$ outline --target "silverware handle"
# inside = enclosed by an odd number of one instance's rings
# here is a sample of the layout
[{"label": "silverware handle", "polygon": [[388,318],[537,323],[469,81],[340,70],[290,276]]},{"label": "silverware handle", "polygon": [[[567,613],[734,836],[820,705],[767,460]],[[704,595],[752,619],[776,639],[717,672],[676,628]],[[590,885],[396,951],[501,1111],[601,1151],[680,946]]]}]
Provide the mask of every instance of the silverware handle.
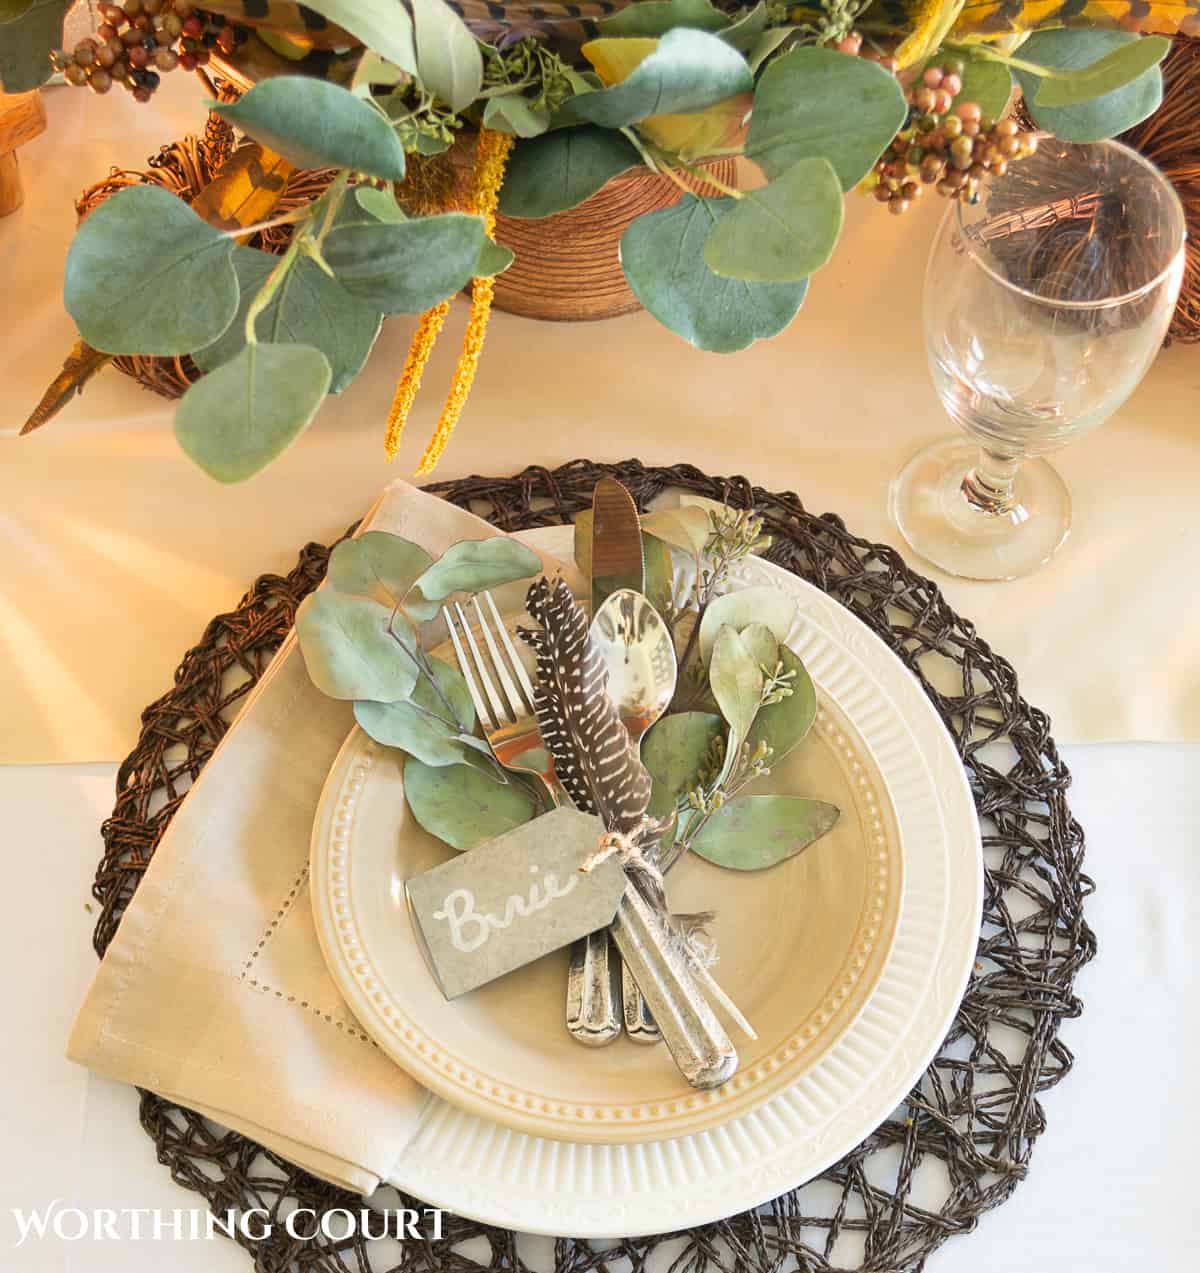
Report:
[{"label": "silverware handle", "polygon": [[573,1038],[586,1046],[601,1047],[612,1043],[621,1033],[621,1020],[617,997],[614,962],[615,951],[610,959],[610,942],[607,930],[600,930],[576,941],[571,948],[567,982],[566,1027]]},{"label": "silverware handle", "polygon": [[682,954],[671,950],[665,926],[632,886],[625,892],[610,930],[620,954],[642,993],[674,1061],[690,1085],[702,1089],[718,1087],[732,1077],[738,1066],[737,1051],[687,968]]},{"label": "silverware handle", "polygon": [[614,950],[612,957],[620,960],[622,1013],[626,1033],[632,1042],[645,1045],[653,1045],[662,1042],[662,1035],[644,998],[627,965]]}]

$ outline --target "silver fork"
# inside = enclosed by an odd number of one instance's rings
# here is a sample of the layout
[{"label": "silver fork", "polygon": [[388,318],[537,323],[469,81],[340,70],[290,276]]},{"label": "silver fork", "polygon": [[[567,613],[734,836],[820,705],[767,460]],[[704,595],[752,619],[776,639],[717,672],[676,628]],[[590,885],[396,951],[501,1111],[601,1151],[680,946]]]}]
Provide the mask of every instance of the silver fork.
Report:
[{"label": "silver fork", "polygon": [[[534,709],[534,687],[490,593],[482,594],[492,615],[490,625],[476,595],[473,604],[479,628],[500,684],[500,692],[489,675],[487,665],[461,605],[454,604],[461,631],[457,630],[448,607],[442,607],[458,661],[487,740],[499,763],[511,771],[525,773],[535,772],[520,759],[543,745]],[[566,1027],[574,1039],[588,1046],[599,1047],[612,1043],[621,1033],[621,1022],[614,1007],[616,991],[607,930],[580,940],[588,945],[590,958],[579,970],[572,966],[568,980]],[[545,769],[537,772],[553,805],[562,804],[565,796],[548,756]]]},{"label": "silver fork", "polygon": [[[682,953],[673,946],[662,920],[649,908],[633,888],[626,889],[610,930],[620,954],[640,989],[677,1066],[691,1085],[702,1088],[719,1086],[735,1073],[739,1061],[733,1044],[697,984]],[[495,681],[460,603],[442,608],[456,656],[484,734],[499,764],[512,771],[538,774],[556,805],[563,797],[548,754],[542,768],[518,762],[543,745],[534,707],[534,688],[490,593],[482,593],[491,621],[475,596],[472,604],[495,674]]]}]

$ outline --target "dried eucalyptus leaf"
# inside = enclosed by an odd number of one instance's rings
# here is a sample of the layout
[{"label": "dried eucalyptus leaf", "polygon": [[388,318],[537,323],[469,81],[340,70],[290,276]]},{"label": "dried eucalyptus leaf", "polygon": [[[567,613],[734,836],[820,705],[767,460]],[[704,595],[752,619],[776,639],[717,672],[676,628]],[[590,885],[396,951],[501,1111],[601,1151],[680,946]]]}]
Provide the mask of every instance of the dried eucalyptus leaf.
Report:
[{"label": "dried eucalyptus leaf", "polygon": [[711,535],[711,524],[707,513],[704,509],[696,507],[682,507],[675,509],[658,510],[644,515],[642,519],[643,529],[669,544],[693,556],[703,551]]},{"label": "dried eucalyptus leaf", "polygon": [[415,642],[415,633],[403,617],[368,597],[348,595],[323,587],[305,599],[297,612],[296,634],[311,679],[320,691],[337,699],[393,702],[410,697],[417,682],[416,664],[389,631],[389,624],[409,647]]},{"label": "dried eucalyptus leaf", "polygon": [[516,782],[501,783],[469,765],[429,766],[410,755],[404,765],[404,790],[411,812],[423,828],[455,849],[466,851],[531,820],[538,811],[531,796]]},{"label": "dried eucalyptus leaf", "polygon": [[331,587],[339,592],[369,597],[391,609],[399,603],[418,578],[433,563],[433,558],[419,546],[396,535],[380,531],[369,531],[354,539],[346,540],[336,546],[331,554],[326,578]]},{"label": "dried eucalyptus leaf", "polygon": [[748,651],[762,669],[769,672],[773,671],[779,659],[779,642],[769,627],[765,623],[755,622],[746,626],[740,633]]},{"label": "dried eucalyptus leaf", "polygon": [[641,757],[654,782],[648,813],[654,817],[666,817],[675,807],[680,796],[698,783],[700,770],[709,756],[713,741],[724,734],[724,724],[719,716],[703,712],[686,712],[664,717],[648,732],[642,743]]},{"label": "dried eucalyptus leaf", "polygon": [[723,625],[728,625],[740,632],[752,623],[764,624],[781,644],[786,641],[796,617],[797,607],[795,600],[775,587],[763,585],[738,590],[719,597],[709,604],[702,619],[699,638],[702,655],[706,661],[710,656],[718,632]]},{"label": "dried eucalyptus leaf", "polygon": [[733,627],[725,625],[716,634],[709,677],[711,689],[722,714],[729,725],[731,733],[726,764],[748,736],[759,708],[763,686],[762,671]]},{"label": "dried eucalyptus leaf", "polygon": [[453,545],[417,579],[415,586],[423,597],[430,602],[440,600],[455,592],[475,593],[510,582],[538,574],[542,567],[540,558],[529,548],[506,536],[497,536],[489,539],[462,541]]},{"label": "dried eucalyptus leaf", "polygon": [[674,597],[674,576],[670,550],[666,542],[654,535],[643,533],[644,585],[645,595],[654,607],[662,613]]},{"label": "dried eucalyptus leaf", "polygon": [[588,579],[591,575],[591,553],[594,513],[590,508],[579,512],[574,525],[574,559],[581,573]]},{"label": "dried eucalyptus leaf", "polygon": [[468,754],[458,736],[474,727],[474,712],[468,688],[459,670],[443,660],[433,658],[431,662],[440,696],[426,676],[420,676],[409,700],[391,703],[360,701],[354,704],[355,721],[377,742],[404,750],[424,763],[435,767],[468,763]]},{"label": "dried eucalyptus leaf", "polygon": [[729,802],[709,818],[692,842],[692,851],[716,865],[742,871],[765,869],[796,856],[831,829],[840,817],[839,808],[824,801],[784,795],[741,796]]},{"label": "dried eucalyptus leaf", "polygon": [[792,691],[791,695],[761,708],[756,718],[748,739],[752,747],[763,741],[772,749],[768,763],[773,767],[806,736],[816,716],[817,702],[815,687],[801,659],[787,646],[779,645],[777,651],[777,657],[786,672],[795,672],[794,676],[788,683]]}]

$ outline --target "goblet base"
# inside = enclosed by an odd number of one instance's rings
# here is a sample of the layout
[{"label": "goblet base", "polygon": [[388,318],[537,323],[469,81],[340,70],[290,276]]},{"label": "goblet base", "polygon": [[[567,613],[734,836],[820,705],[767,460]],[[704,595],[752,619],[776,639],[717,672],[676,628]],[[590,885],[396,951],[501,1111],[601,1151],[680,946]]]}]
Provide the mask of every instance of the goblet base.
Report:
[{"label": "goblet base", "polygon": [[963,437],[950,437],[930,445],[915,455],[892,483],[888,499],[891,515],[908,544],[921,556],[951,575],[978,580],[1008,580],[1032,573],[1048,562],[1069,534],[1071,504],[1069,492],[1056,470],[1043,459],[1025,461],[1016,473],[1011,501],[1000,511],[991,511],[968,499],[962,485],[979,460],[979,445]]}]

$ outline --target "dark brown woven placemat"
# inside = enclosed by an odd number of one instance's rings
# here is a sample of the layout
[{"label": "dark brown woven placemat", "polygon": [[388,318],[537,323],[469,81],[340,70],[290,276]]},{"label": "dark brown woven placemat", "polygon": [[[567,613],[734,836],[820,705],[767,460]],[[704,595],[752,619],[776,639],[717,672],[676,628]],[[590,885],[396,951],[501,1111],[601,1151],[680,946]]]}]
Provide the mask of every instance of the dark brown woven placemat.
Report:
[{"label": "dark brown woven placemat", "polygon": [[[554,1273],[641,1273],[648,1256],[668,1237],[671,1273],[775,1273],[786,1268],[914,1273],[947,1238],[973,1229],[980,1215],[1004,1201],[1027,1173],[1034,1144],[1046,1125],[1039,1096],[1068,1074],[1073,1057],[1058,1037],[1060,1022],[1081,1012],[1072,988],[1076,973],[1095,953],[1095,939],[1082,914],[1092,883],[1082,872],[1083,836],[1065,801],[1070,776],[1058,755],[1046,715],[1021,699],[1014,671],[945,602],[934,584],[911,571],[893,550],[854,537],[837,516],[808,514],[796,495],[768,493],[739,478],[712,478],[687,465],[648,469],[635,460],[609,466],[580,460],[554,471],[533,467],[512,478],[474,477],[427,487],[508,531],[561,523],[590,504],[595,479],[608,473],[625,482],[641,507],[670,486],[761,511],[774,542],[767,556],[834,596],[876,632],[917,676],[958,744],[982,820],[986,866],[983,930],[976,967],[949,1037],[901,1109],[854,1151],[820,1177],[759,1210],[679,1234],[599,1244],[562,1237],[554,1245]],[[101,908],[94,944],[102,955],[167,823],[226,728],[242,696],[261,674],[293,622],[296,605],[323,576],[329,549],[309,544],[290,575],[260,578],[235,611],[215,618],[180,665],[173,689],[144,711],[138,745],[118,771],[116,808],[103,829],[105,849],[93,889]],[[356,1207],[358,1201],[251,1142],[149,1092],[141,1092],[141,1121],[174,1180],[202,1195],[222,1217],[229,1208],[264,1207],[278,1220],[294,1208]],[[383,1273],[462,1273],[485,1268],[531,1273],[526,1239],[466,1220],[448,1217],[439,1241],[293,1240],[279,1223],[270,1239],[258,1243],[241,1238],[261,1273]]]}]

